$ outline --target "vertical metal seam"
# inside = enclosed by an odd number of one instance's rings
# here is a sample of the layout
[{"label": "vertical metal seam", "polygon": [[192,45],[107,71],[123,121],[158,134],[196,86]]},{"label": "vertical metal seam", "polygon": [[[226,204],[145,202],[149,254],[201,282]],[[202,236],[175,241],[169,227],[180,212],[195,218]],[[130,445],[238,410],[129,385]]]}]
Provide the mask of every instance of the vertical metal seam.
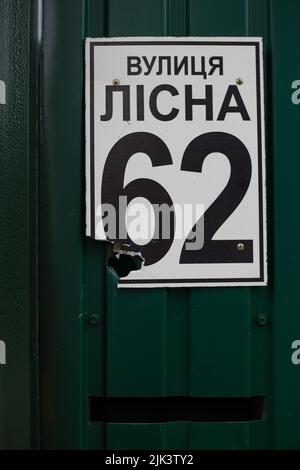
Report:
[{"label": "vertical metal seam", "polygon": [[103,27],[103,31],[104,37],[108,37],[110,36],[109,29],[109,0],[104,0],[103,7],[103,21],[104,19]]},{"label": "vertical metal seam", "polygon": [[190,21],[191,5],[190,0],[183,0],[185,1],[184,6],[185,6],[184,10],[185,18],[185,36],[189,36],[190,34]]},{"label": "vertical metal seam", "polygon": [[169,24],[168,19],[169,7],[168,0],[162,0],[162,35],[164,36],[168,36],[169,32]]},{"label": "vertical metal seam", "polygon": [[[33,336],[33,356],[30,360],[30,373],[32,373],[32,367],[34,367],[34,377],[30,379],[31,386],[34,390],[35,395],[35,400],[33,405],[33,397],[31,397],[31,406],[37,407],[34,412],[35,422],[31,424],[32,433],[31,440],[33,448],[40,449],[40,394],[39,371],[39,163],[41,144],[41,128],[40,123],[42,122],[41,95],[41,62],[42,44],[43,22],[43,0],[38,0],[30,4],[29,21],[29,25],[33,20],[34,36],[34,73],[35,77],[34,94],[34,104],[35,108],[33,112],[34,116],[34,177],[34,208],[29,208],[30,211],[34,210],[33,222],[34,226],[33,254],[34,272],[34,276],[33,285],[34,319],[31,318],[32,325],[30,329]],[[29,109],[29,118],[28,123],[31,118]],[[30,181],[31,174],[29,173],[28,177]]]},{"label": "vertical metal seam", "polygon": [[249,0],[245,0],[245,35],[248,36],[249,36],[250,28],[250,7]]}]

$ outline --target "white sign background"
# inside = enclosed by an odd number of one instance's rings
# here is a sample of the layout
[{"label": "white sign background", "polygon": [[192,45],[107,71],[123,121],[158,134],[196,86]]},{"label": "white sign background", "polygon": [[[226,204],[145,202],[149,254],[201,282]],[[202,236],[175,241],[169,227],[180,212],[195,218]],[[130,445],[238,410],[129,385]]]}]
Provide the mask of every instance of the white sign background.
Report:
[{"label": "white sign background", "polygon": [[[99,219],[96,212],[101,205],[101,188],[104,165],[110,150],[119,139],[133,132],[149,132],[161,138],[169,148],[173,161],[172,165],[154,167],[146,154],[137,153],[128,160],[124,180],[124,187],[130,182],[140,178],[148,178],[157,182],[166,189],[174,203],[203,204],[206,211],[227,185],[230,174],[230,164],[228,158],[220,153],[213,153],[206,157],[201,174],[180,169],[184,152],[189,143],[199,135],[211,132],[223,132],[231,134],[243,142],[251,156],[252,174],[248,190],[240,204],[214,235],[213,240],[253,240],[253,263],[204,263],[180,264],[179,259],[184,240],[175,239],[166,255],[159,262],[133,272],[119,281],[119,287],[153,287],[267,285],[266,259],[265,170],[263,91],[262,38],[158,38],[130,38],[86,39],[86,177],[87,235],[97,239],[104,239],[101,230],[96,230]],[[175,57],[203,56],[208,59],[213,56],[223,56],[224,74],[215,73],[207,76],[175,74],[157,75],[155,67],[149,75],[127,75],[127,56],[146,56],[149,60],[153,57]],[[240,113],[228,113],[223,121],[217,120],[228,86],[237,84],[237,78],[244,81],[238,88],[251,120],[243,120]],[[111,86],[114,79],[118,79],[121,85],[130,85],[131,117],[129,121],[123,121],[123,93],[113,93],[113,114],[110,120],[101,122],[100,117],[106,113],[106,87]],[[193,121],[185,121],[185,85],[192,85],[194,99],[205,97],[205,85],[213,85],[213,120],[206,121],[205,106],[193,105]],[[173,85],[179,92],[177,97],[163,91],[158,97],[157,105],[160,112],[167,114],[174,107],[180,110],[177,117],[170,121],[161,121],[155,118],[150,111],[148,98],[154,88],[162,84]],[[145,121],[136,121],[136,85],[143,85],[145,89]]]}]

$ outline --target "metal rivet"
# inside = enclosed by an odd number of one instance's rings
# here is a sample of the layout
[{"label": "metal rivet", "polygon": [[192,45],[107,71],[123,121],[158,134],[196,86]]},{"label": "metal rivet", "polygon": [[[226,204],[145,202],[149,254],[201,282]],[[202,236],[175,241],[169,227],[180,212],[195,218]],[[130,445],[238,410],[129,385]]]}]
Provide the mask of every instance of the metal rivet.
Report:
[{"label": "metal rivet", "polygon": [[237,245],[237,249],[240,251],[244,251],[245,247],[246,246],[242,243],[238,243]]},{"label": "metal rivet", "polygon": [[94,314],[93,314],[89,317],[88,321],[91,326],[94,326],[100,323],[100,317],[98,315]]},{"label": "metal rivet", "polygon": [[118,79],[113,79],[112,84],[115,86],[119,86],[120,84],[120,80]]},{"label": "metal rivet", "polygon": [[239,78],[236,79],[236,84],[238,85],[242,85],[243,83],[243,79]]},{"label": "metal rivet", "polygon": [[256,320],[257,322],[260,326],[265,326],[268,322],[269,321],[268,317],[265,313],[261,313],[256,316]]}]

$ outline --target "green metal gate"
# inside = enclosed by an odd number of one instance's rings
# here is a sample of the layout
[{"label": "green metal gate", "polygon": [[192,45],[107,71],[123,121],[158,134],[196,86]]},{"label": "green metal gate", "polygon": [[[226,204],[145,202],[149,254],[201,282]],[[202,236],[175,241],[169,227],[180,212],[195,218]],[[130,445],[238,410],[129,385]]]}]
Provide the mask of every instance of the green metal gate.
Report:
[{"label": "green metal gate", "polygon": [[[300,378],[298,366],[292,363],[292,343],[300,337],[298,284],[300,256],[297,247],[298,214],[300,207],[298,192],[299,147],[297,129],[299,109],[291,100],[293,82],[300,78],[300,58],[297,46],[300,30],[300,3],[295,0],[127,0],[44,0],[42,41],[40,47],[40,86],[41,114],[38,137],[38,188],[27,186],[27,196],[34,190],[38,201],[38,296],[40,418],[33,419],[41,448],[104,449],[300,449],[300,440],[297,431],[300,409],[299,400]],[[115,36],[263,36],[265,48],[265,80],[267,147],[268,243],[269,287],[146,289],[117,289],[117,278],[107,264],[109,246],[85,237],[84,122],[84,37],[111,37]],[[252,421],[224,422],[105,423],[91,420],[90,397],[175,397],[232,398],[265,397],[266,412],[262,419]],[[22,441],[0,435],[0,447],[29,446],[25,432]],[[14,324],[9,322],[14,306],[10,301],[1,325],[8,321],[7,344],[15,336]],[[29,358],[23,356],[27,384],[31,376],[31,395],[35,397],[34,360],[30,373],[27,369]],[[17,390],[8,397],[8,388],[2,388],[1,409],[17,400]],[[24,308],[24,318],[35,324],[33,309]],[[2,429],[8,429],[9,417],[3,414]],[[30,2],[17,0],[20,11]],[[15,347],[14,355],[17,359],[23,351]],[[32,400],[32,412],[39,406],[38,401]],[[13,377],[3,378],[12,387]],[[12,208],[5,211],[11,213],[17,202],[12,199]],[[18,317],[15,327],[22,328]],[[18,383],[22,383],[22,375],[17,375]],[[28,398],[23,408],[29,409]],[[28,338],[29,329],[22,330]],[[10,286],[12,296],[16,287]]]}]

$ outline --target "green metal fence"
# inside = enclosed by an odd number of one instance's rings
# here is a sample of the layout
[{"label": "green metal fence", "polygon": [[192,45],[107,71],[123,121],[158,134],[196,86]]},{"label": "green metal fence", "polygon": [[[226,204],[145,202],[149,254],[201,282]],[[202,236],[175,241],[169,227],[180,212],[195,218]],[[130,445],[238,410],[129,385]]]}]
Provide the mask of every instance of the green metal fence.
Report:
[{"label": "green metal fence", "polygon": [[[1,214],[3,218],[1,238],[1,284],[0,339],[6,342],[8,363],[0,366],[0,448],[121,449],[300,449],[300,440],[297,432],[300,415],[299,393],[300,383],[299,366],[292,362],[293,342],[300,338],[300,310],[298,288],[300,256],[297,247],[298,216],[300,205],[298,194],[299,146],[298,138],[299,108],[292,100],[292,83],[300,77],[300,58],[297,46],[300,30],[300,3],[296,0],[130,0],[45,0],[41,2],[18,0],[0,0],[0,77],[7,85],[7,105],[0,105]],[[266,107],[269,287],[145,289],[117,289],[115,276],[107,265],[108,249],[105,243],[85,238],[84,123],[84,38],[108,36],[263,36],[265,48],[265,103]],[[160,397],[243,398],[261,396],[266,399],[266,414],[261,420],[232,422],[104,423],[90,420],[90,397]],[[38,5],[42,10],[42,42],[38,42]],[[34,343],[38,329],[39,357]]]}]

